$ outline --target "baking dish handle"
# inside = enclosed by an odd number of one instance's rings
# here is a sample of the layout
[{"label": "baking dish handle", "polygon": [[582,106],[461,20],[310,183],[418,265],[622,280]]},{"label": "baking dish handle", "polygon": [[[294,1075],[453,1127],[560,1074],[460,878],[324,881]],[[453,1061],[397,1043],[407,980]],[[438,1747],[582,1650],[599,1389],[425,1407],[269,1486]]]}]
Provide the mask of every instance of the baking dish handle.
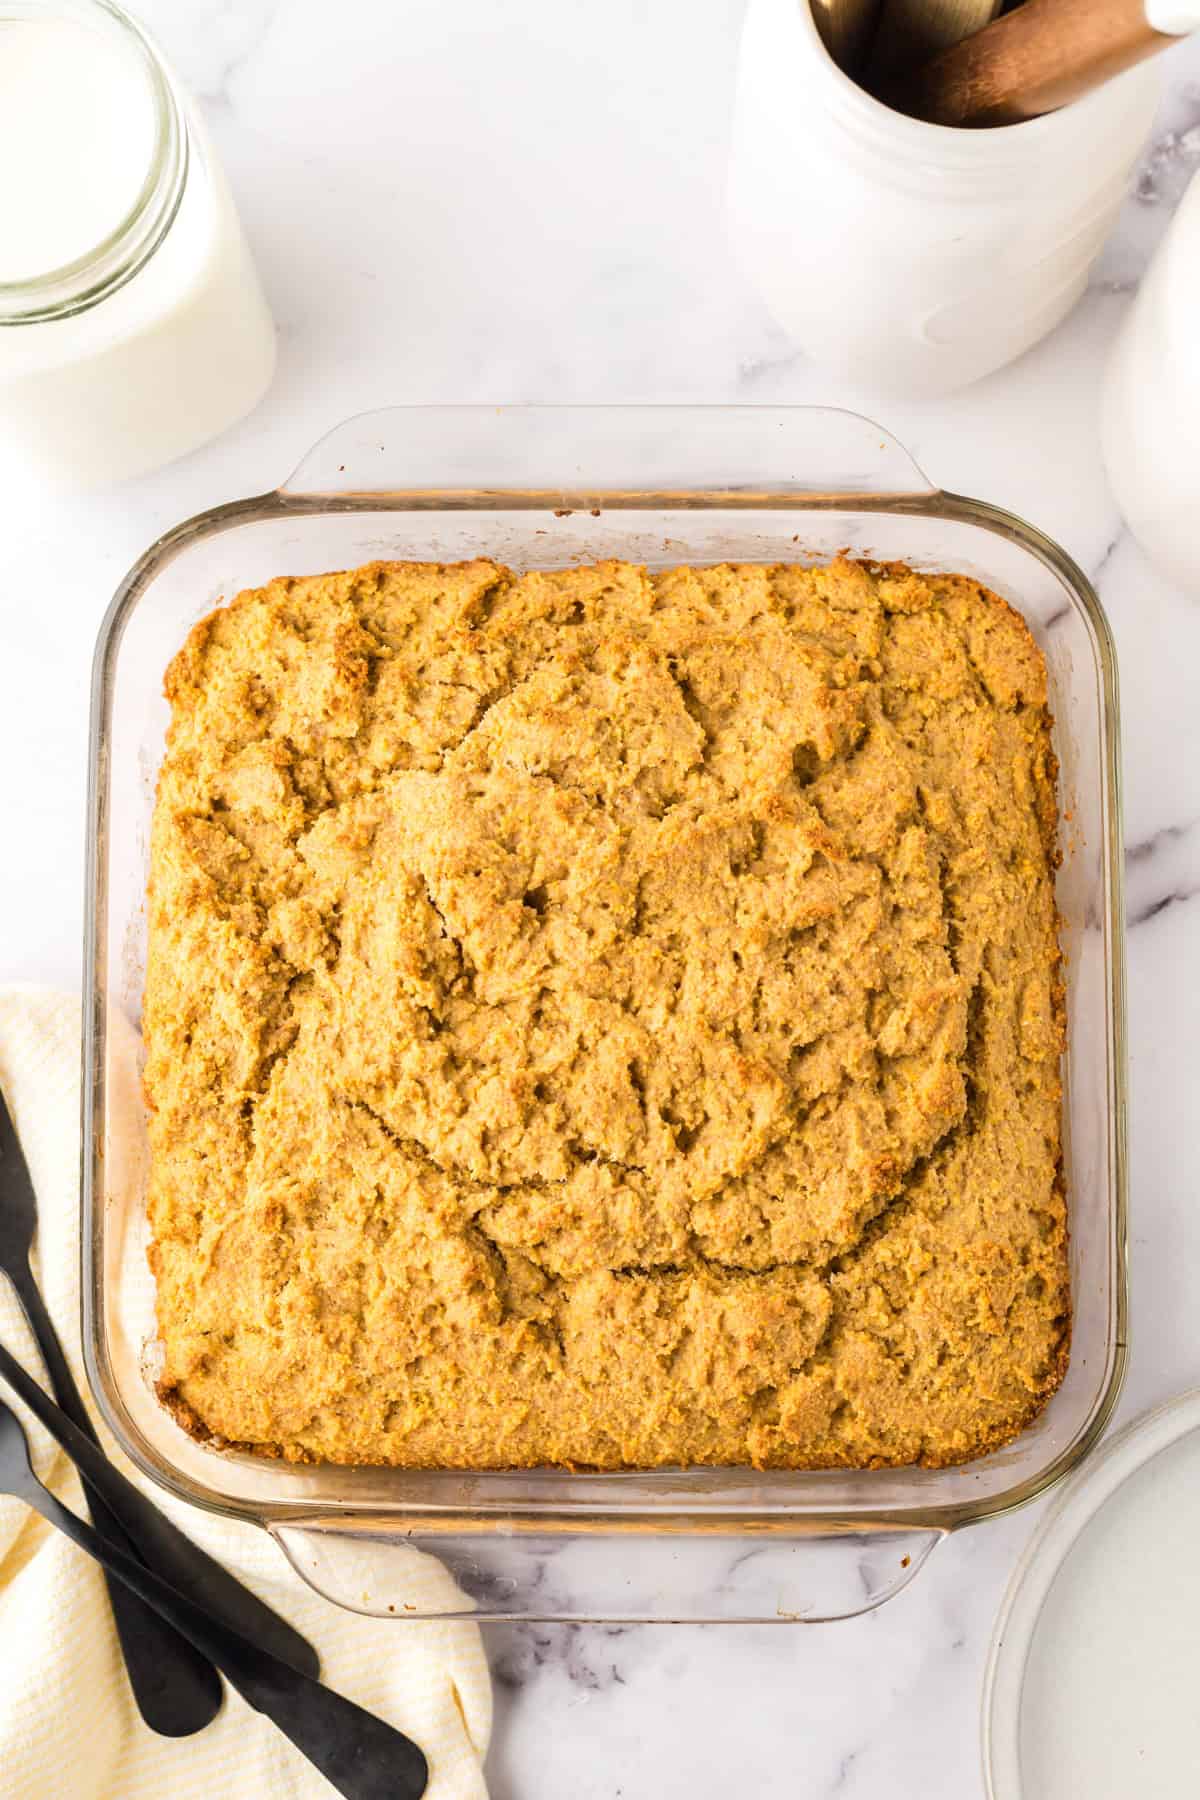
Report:
[{"label": "baking dish handle", "polygon": [[351,1520],[291,1520],[267,1526],[295,1570],[320,1594],[344,1608],[371,1616],[415,1619],[466,1617],[479,1621],[817,1623],[856,1616],[889,1600],[912,1580],[946,1530],[932,1527],[879,1526],[861,1530],[785,1537],[745,1528],[707,1528],[684,1535],[656,1528],[651,1521],[568,1522],[558,1531],[547,1530],[544,1521],[508,1520],[474,1532],[439,1528],[436,1521],[423,1520],[418,1531],[404,1532],[393,1518],[356,1517]]},{"label": "baking dish handle", "polygon": [[473,496],[483,505],[582,505],[597,498],[609,505],[660,505],[664,496],[685,496],[706,504],[752,504],[760,494],[835,507],[840,502],[927,500],[937,492],[899,441],[871,420],[843,409],[821,407],[697,406],[401,406],[360,414],[335,427],[311,449],[279,492],[296,501],[342,497],[352,506],[380,502],[445,504],[448,496]]}]

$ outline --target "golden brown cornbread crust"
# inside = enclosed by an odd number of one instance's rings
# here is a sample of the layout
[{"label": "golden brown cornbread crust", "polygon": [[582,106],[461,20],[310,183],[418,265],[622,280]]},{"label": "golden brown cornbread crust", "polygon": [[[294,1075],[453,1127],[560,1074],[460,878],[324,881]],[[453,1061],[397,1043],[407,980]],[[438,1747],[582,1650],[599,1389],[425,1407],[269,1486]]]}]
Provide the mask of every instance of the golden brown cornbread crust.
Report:
[{"label": "golden brown cornbread crust", "polygon": [[248,591],[197,625],[166,676],[173,715],[154,817],[145,1029],[153,1163],[149,1204],[167,1399],[196,1431],[295,1459],[430,1466],[738,1464],[803,1467],[957,1462],[1005,1442],[1027,1424],[1063,1376],[1068,1342],[1066,1219],[1059,1169],[1062,1009],[1052,877],[1057,809],[1043,661],[1018,614],[970,580],[839,560],[830,568],[730,566],[654,572],[619,562],[520,577],[494,564],[385,564]]}]

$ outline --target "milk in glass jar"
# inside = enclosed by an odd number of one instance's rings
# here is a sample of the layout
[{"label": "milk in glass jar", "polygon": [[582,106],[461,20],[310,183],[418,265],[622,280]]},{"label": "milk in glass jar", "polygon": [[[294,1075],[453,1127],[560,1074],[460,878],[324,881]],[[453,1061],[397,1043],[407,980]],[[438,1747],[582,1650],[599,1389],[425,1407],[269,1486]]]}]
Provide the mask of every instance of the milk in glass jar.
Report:
[{"label": "milk in glass jar", "polygon": [[111,0],[0,0],[0,478],[59,490],[116,482],[157,467],[216,435],[255,407],[271,380],[275,359],[274,327],[226,184],[204,130],[148,35]]}]

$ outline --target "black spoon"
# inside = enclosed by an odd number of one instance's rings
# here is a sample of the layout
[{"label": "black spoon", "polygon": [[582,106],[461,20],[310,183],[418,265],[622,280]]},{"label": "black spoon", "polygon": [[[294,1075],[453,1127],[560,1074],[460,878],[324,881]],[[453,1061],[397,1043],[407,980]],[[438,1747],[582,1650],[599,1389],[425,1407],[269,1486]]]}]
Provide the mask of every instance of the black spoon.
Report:
[{"label": "black spoon", "polygon": [[[99,1534],[124,1552],[139,1557],[180,1590],[299,1670],[314,1677],[319,1673],[319,1658],[304,1637],[195,1544],[129,1482],[103,1492],[85,1475],[93,1521]],[[109,1583],[113,1611],[135,1697],[148,1724],[164,1735],[184,1735],[205,1725],[220,1707],[221,1689],[215,1671],[203,1669],[195,1651],[123,1585]],[[61,1410],[98,1450],[98,1442],[30,1267],[29,1253],[37,1225],[36,1196],[16,1133],[0,1093],[0,1271],[9,1277],[46,1365]],[[57,1436],[53,1405],[27,1371],[0,1344],[0,1370],[41,1422]]]},{"label": "black spoon", "polygon": [[[359,1706],[242,1638],[150,1571],[136,1559],[103,1540],[93,1528],[62,1505],[33,1474],[24,1428],[9,1407],[0,1401],[0,1490],[24,1501],[127,1585],[217,1667],[253,1708],[268,1717],[347,1800],[419,1800],[427,1784],[429,1764],[413,1741]],[[104,1468],[103,1482],[124,1480],[95,1447],[65,1420],[62,1441],[74,1460],[92,1476]]]}]

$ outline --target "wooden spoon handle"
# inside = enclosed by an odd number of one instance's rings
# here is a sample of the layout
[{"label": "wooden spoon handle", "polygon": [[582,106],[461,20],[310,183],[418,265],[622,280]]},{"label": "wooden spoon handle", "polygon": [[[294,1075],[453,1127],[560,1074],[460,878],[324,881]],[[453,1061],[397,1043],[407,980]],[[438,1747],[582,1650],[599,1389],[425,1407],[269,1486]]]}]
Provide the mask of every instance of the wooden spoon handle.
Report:
[{"label": "wooden spoon handle", "polygon": [[949,125],[996,125],[1016,122],[1057,109],[1178,39],[1156,30],[1147,22],[1145,0],[1025,0],[1024,4],[934,58],[924,68],[908,76],[895,100],[904,110],[932,122]]}]

